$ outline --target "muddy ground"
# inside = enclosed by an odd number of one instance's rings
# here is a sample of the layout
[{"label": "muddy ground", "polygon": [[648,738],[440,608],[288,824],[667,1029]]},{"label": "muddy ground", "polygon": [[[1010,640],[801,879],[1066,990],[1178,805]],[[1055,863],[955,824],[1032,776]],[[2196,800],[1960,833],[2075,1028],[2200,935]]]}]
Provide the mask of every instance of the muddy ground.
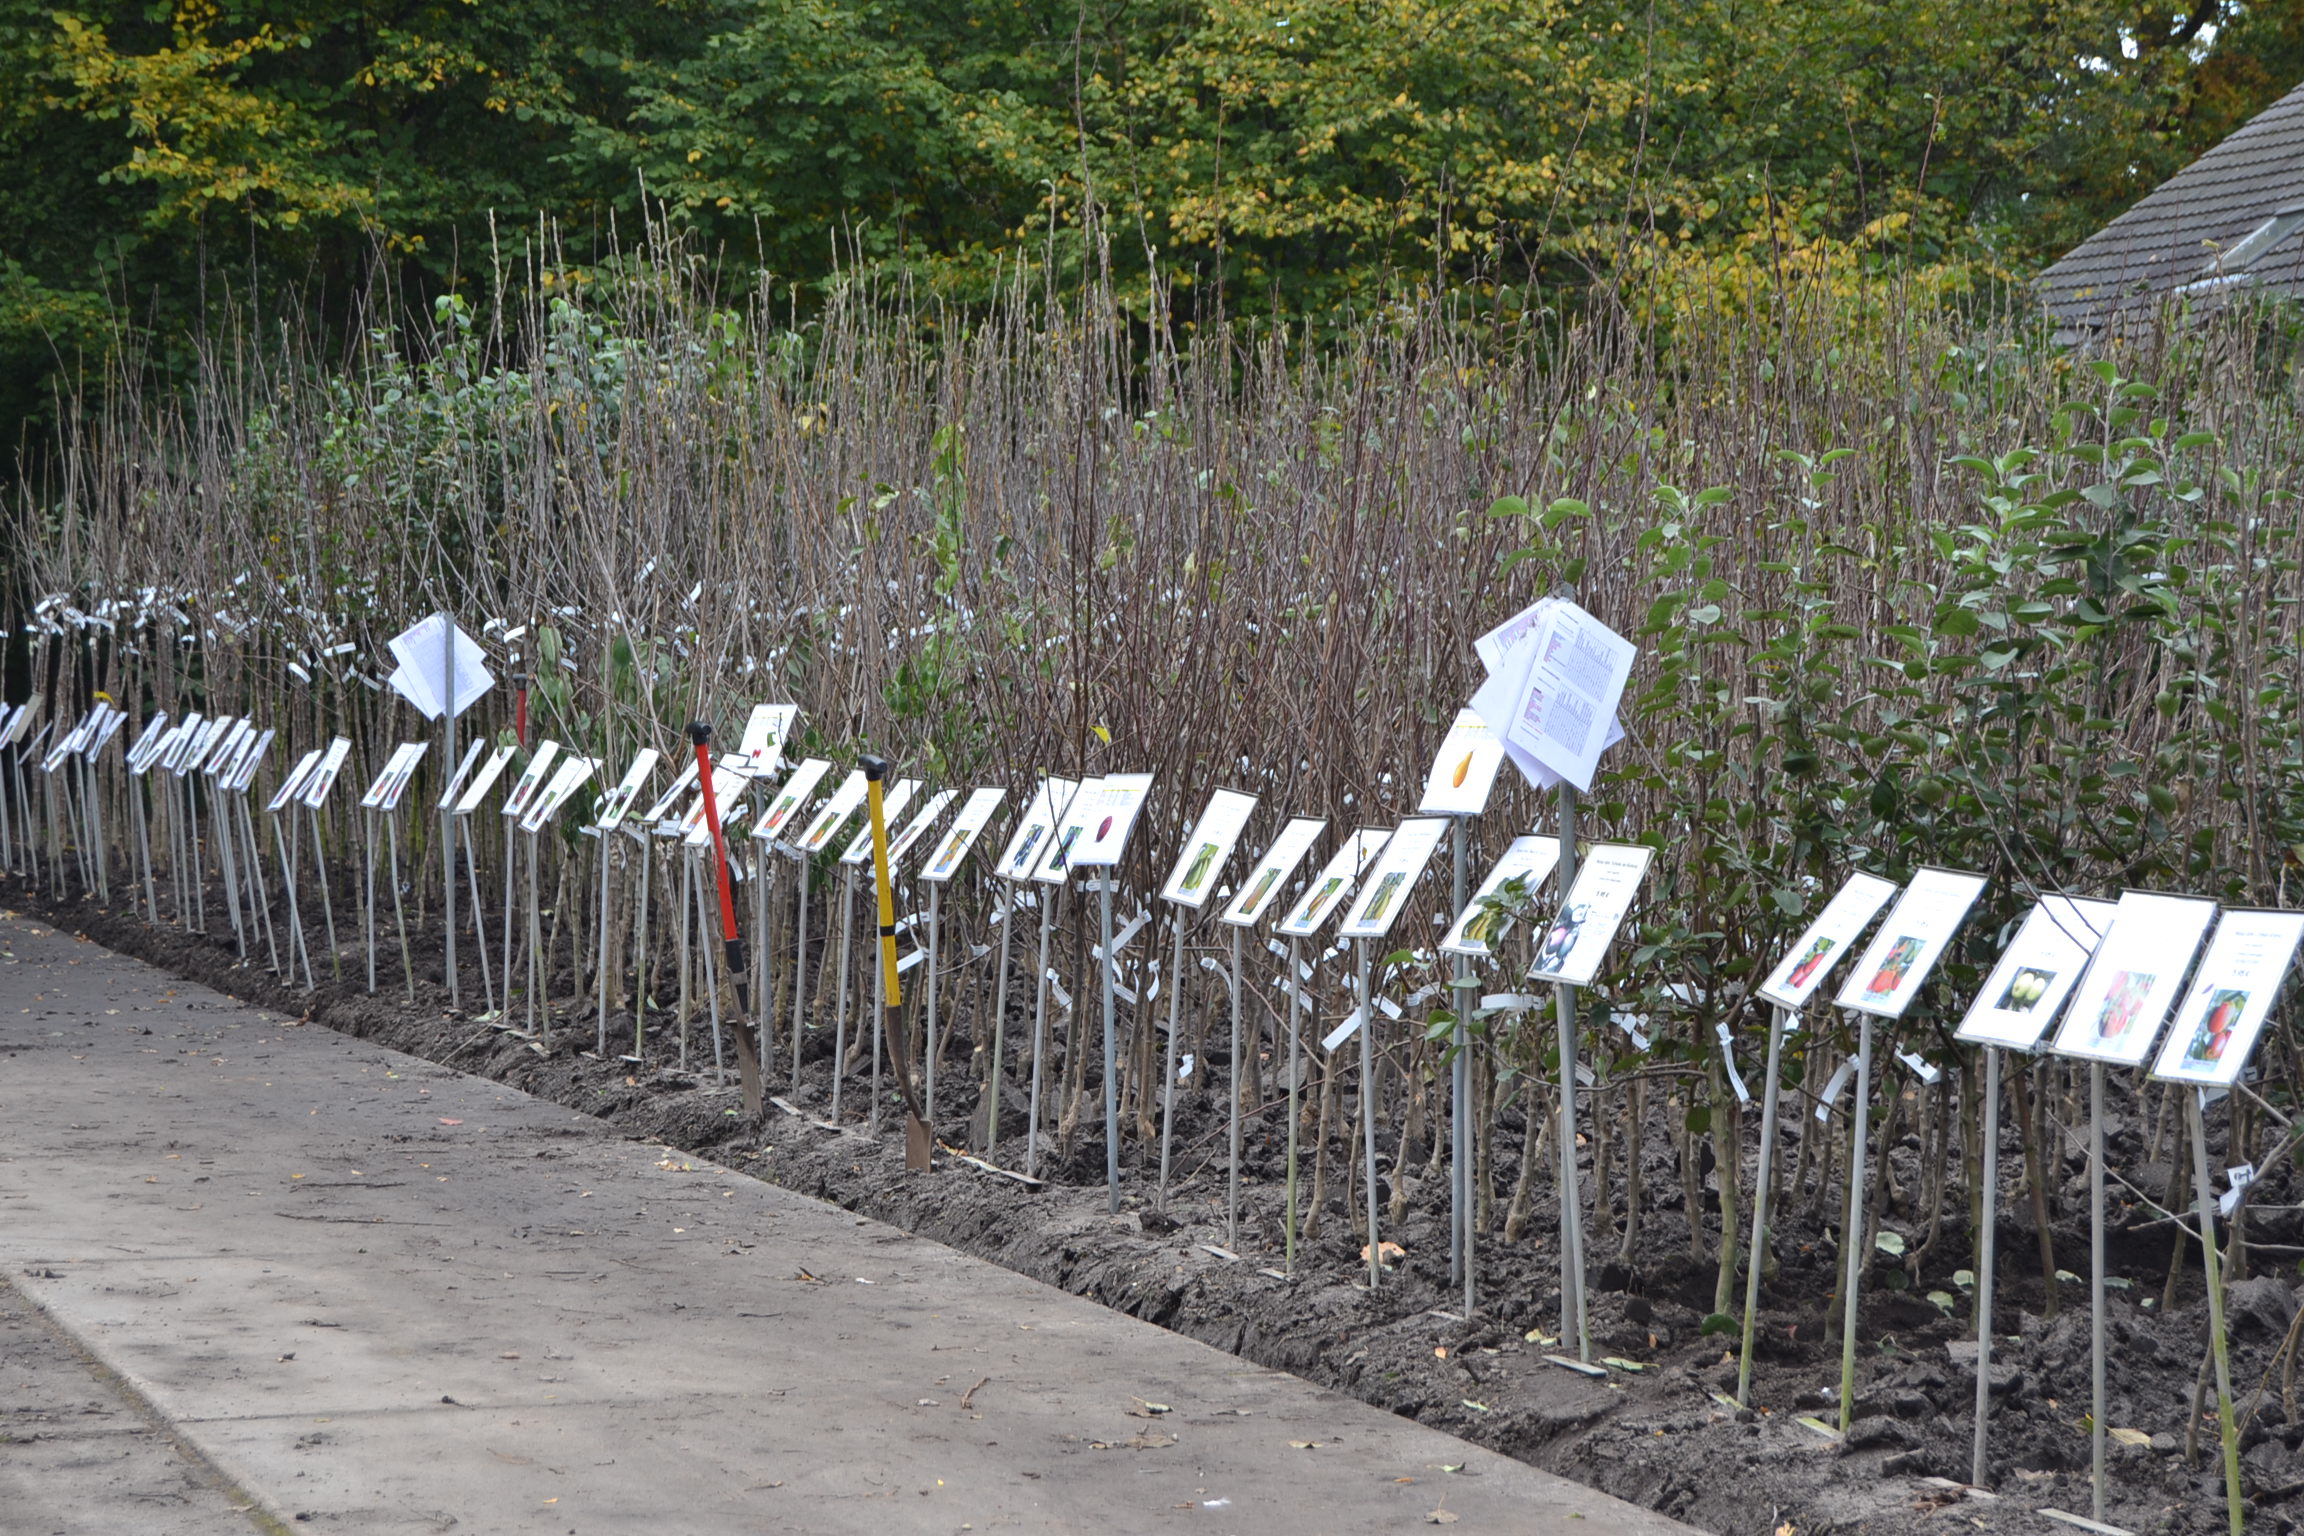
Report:
[{"label": "muddy ground", "polygon": [[[1278,1367],[1714,1532],[1761,1535],[2065,1530],[2036,1509],[2089,1510],[2087,1287],[2062,1281],[2062,1316],[2048,1323],[2026,1204],[2002,1200],[1999,1326],[1990,1453],[1992,1497],[1945,1484],[1967,1477],[1975,1379],[1958,1211],[1911,1287],[1863,1294],[1856,1424],[1843,1439],[1800,1422],[1834,1420],[1840,1349],[1825,1327],[1837,1260],[1830,1232],[1795,1214],[1777,1227],[1778,1268],[1762,1292],[1753,1413],[1734,1410],[1734,1336],[1706,1330],[1716,1269],[1691,1255],[1672,1143],[1658,1134],[1644,1152],[1651,1206],[1630,1263],[1595,1263],[1594,1353],[1618,1361],[1597,1381],[1547,1362],[1559,1313],[1555,1206],[1539,1198],[1518,1244],[1482,1235],[1479,1312],[1467,1320],[1449,1280],[1446,1194],[1441,1180],[1413,1190],[1406,1219],[1383,1230],[1406,1254],[1372,1294],[1340,1176],[1333,1178],[1324,1235],[1300,1247],[1295,1276],[1281,1279],[1283,1115],[1252,1125],[1238,1258],[1227,1257],[1221,1117],[1203,1100],[1178,1116],[1179,1178],[1164,1216],[1153,1209],[1151,1177],[1127,1143],[1121,1215],[1107,1213],[1101,1136],[1087,1126],[1039,1189],[941,1157],[934,1174],[906,1174],[900,1136],[823,1129],[832,1049],[817,1043],[796,1094],[780,1068],[770,1087],[802,1111],[746,1125],[736,1092],[702,1076],[593,1057],[590,1017],[561,1019],[552,1055],[445,1005],[445,988],[420,982],[412,1006],[392,978],[375,997],[354,983],[360,949],[346,945],[345,980],[308,994],[239,959],[228,934],[199,936],[86,903],[55,906],[13,883],[12,900],[64,928],[249,1001],[478,1074],[604,1118],[635,1139],[660,1141],[909,1229],[1268,1366]],[[2206,1310],[2194,1252],[2164,1306],[2173,1230],[2138,1203],[2116,1197],[2107,1268],[2112,1277],[2110,1424],[2125,1434],[2112,1447],[2109,1520],[2134,1532],[2222,1532],[2226,1517],[2211,1394],[2196,1399],[2205,1360]],[[2297,1262],[2304,1234],[2293,1169],[2269,1169],[2250,1193],[2254,1275],[2232,1287],[2230,1317],[2251,1532],[2304,1530],[2304,1414],[2291,1421]],[[2110,1163],[2132,1167],[2144,1140],[2135,1101],[2115,1093]],[[2059,1264],[2085,1271],[2086,1232],[2055,1228]],[[1521,1127],[1506,1123],[1494,1159],[1507,1186]],[[2085,1164],[2067,1145],[2060,1170],[2068,1196],[2084,1188]],[[1025,1037],[1029,993],[1012,988],[1010,1044]],[[953,1058],[966,1060],[972,1020],[950,1019]],[[1022,1166],[1021,1135],[993,1151],[1003,1166]],[[1893,1153],[1914,1173],[1920,1138],[1907,1135]],[[845,1089],[851,1120],[865,1107],[861,1075]],[[2023,1164],[2012,1132],[2001,1165],[2011,1179]]]}]

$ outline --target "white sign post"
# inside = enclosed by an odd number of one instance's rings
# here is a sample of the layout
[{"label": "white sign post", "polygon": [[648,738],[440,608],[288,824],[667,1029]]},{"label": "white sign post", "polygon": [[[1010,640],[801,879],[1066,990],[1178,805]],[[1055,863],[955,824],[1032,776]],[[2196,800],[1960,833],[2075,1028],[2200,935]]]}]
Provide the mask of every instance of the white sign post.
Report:
[{"label": "white sign post", "polygon": [[[1047,1039],[1047,1003],[1054,976],[1049,964],[1054,908],[1065,887],[1061,868],[1053,876],[1043,872],[1060,827],[1085,785],[1071,779],[1045,778],[1031,806],[1015,828],[998,868],[1021,889],[1025,880],[1047,888],[1032,893],[1040,912],[1027,1122],[1026,1175],[1035,1177]],[[1073,1013],[1068,993],[1061,1003],[1068,1018]]]},{"label": "white sign post", "polygon": [[2104,1068],[2106,1064],[2142,1065],[2178,995],[2201,939],[2216,916],[2216,903],[2203,899],[2130,891],[2121,895],[2111,924],[2075,989],[2050,1050],[2090,1062],[2091,1313],[2092,1391],[2092,1506],[2095,1519],[2103,1520],[2108,1495],[2105,1415],[2108,1392],[2105,1340],[2104,1238],[2105,1160],[2103,1125]]},{"label": "white sign post", "polygon": [[[598,1000],[596,1055],[605,1060],[608,1056],[608,1017],[612,991],[610,934],[609,929],[611,876],[618,840],[614,835],[623,824],[661,757],[657,748],[639,748],[626,772],[603,799],[589,833],[597,838],[600,863],[596,981]],[[642,843],[642,858],[646,858],[646,846]],[[635,999],[636,1013],[641,1004]]]},{"label": "white sign post", "polygon": [[[804,1011],[807,987],[806,947],[808,932],[810,868],[809,859],[783,840],[785,831],[831,768],[827,759],[807,758],[797,767],[754,828],[752,836],[763,844],[759,862],[765,864],[769,852],[781,848],[796,862],[795,948],[790,1023],[792,1058],[792,1091],[797,1094],[801,1085]],[[772,1009],[772,999],[764,995],[762,1005],[764,1013]]]},{"label": "white sign post", "polygon": [[[1215,889],[1257,801],[1254,795],[1218,788],[1191,827],[1160,896],[1173,906],[1170,975],[1165,979],[1170,1003],[1163,1079],[1161,1157],[1155,1208],[1165,1213],[1172,1140],[1177,1044],[1181,1023],[1184,938],[1190,915],[1202,910]],[[1229,986],[1232,1036],[1230,1082],[1230,1187],[1227,1246],[1238,1245],[1238,1192],[1242,1102],[1242,1024],[1240,998],[1241,931],[1233,929]]]},{"label": "white sign post", "polygon": [[360,801],[367,825],[364,895],[367,953],[367,990],[372,996],[376,989],[374,824],[379,815],[384,821],[388,840],[387,879],[395,909],[396,926],[402,958],[406,1001],[415,1002],[413,966],[399,881],[399,852],[397,844],[397,809],[411,775],[425,755],[429,743],[415,742],[398,745]]},{"label": "white sign post", "polygon": [[[495,1024],[499,1030],[528,1038],[533,1031],[523,1031],[510,1022],[509,1005],[515,971],[513,959],[513,931],[516,901],[514,836],[520,818],[542,788],[560,748],[554,740],[540,740],[532,756],[510,790],[499,813],[504,829],[502,969],[506,978],[502,1010]],[[534,967],[529,967],[532,987]],[[533,996],[528,1007],[533,1015]]]},{"label": "white sign post", "polygon": [[1986,1437],[1990,1416],[1990,1375],[1995,1277],[2001,1055],[2004,1049],[2031,1049],[2043,1034],[2111,923],[2114,904],[2054,894],[2043,897],[2027,914],[1959,1026],[1956,1039],[1982,1046],[1985,1068],[1979,1257],[1976,1278],[1977,1373],[1970,1483],[1988,1488]]},{"label": "white sign post", "polygon": [[1118,774],[1091,781],[1076,796],[1052,860],[1059,868],[1095,868],[1104,872],[1095,884],[1100,896],[1100,959],[1103,1035],[1103,1090],[1109,1213],[1118,1214],[1119,1140],[1117,1104],[1116,1017],[1117,964],[1112,929],[1112,898],[1118,882],[1114,871],[1153,782],[1151,774]]},{"label": "white sign post", "polygon": [[[1003,1084],[1001,1065],[1010,970],[1011,939],[1015,918],[1022,906],[1036,848],[1062,816],[1076,785],[1068,780],[1043,778],[992,869],[1005,882],[995,919],[1001,926],[994,1015],[994,1053],[987,1091],[984,1150],[987,1157],[996,1156],[999,1138]],[[1034,896],[1042,916],[1038,967],[1035,974],[1035,1016],[1031,1050],[1031,1097],[1027,1131],[1027,1175],[1031,1173],[1037,1138],[1041,1040],[1049,940],[1048,913],[1051,903]],[[948,846],[931,867],[943,866],[949,853],[955,865],[967,850],[965,842],[955,854]]]},{"label": "white sign post", "polygon": [[1874,1019],[1901,1017],[1986,884],[1984,876],[1926,867],[1917,871],[1841,989],[1836,1005],[1859,1015],[1859,1046],[1851,1139],[1848,1217],[1840,1239],[1843,1258],[1843,1345],[1839,1428],[1845,1433],[1853,1416],[1858,1281],[1868,1255],[1864,1193]]},{"label": "white sign post", "polygon": [[[1376,1173],[1375,1123],[1377,1112],[1374,1072],[1375,999],[1372,994],[1369,943],[1387,936],[1450,823],[1447,818],[1429,817],[1404,820],[1387,841],[1340,927],[1340,937],[1354,944],[1358,989],[1361,1094],[1370,1291],[1380,1289],[1382,1265]],[[1396,1177],[1404,1176],[1405,1151],[1403,1147],[1395,1159]]]},{"label": "white sign post", "polygon": [[[1468,820],[1484,812],[1504,755],[1504,743],[1476,710],[1460,709],[1429,771],[1418,807],[1418,814],[1451,818],[1452,906],[1461,913],[1466,902],[1469,877]],[[1450,1133],[1451,1280],[1462,1285],[1464,1315],[1471,1316],[1478,1303],[1473,1260],[1474,1172],[1471,1090],[1472,1043],[1466,1006],[1473,986],[1471,956],[1459,952],[1454,959],[1450,1012],[1453,1020]]]},{"label": "white sign post", "polygon": [[1760,1282],[1769,1246],[1768,1217],[1780,1092],[1781,1046],[1788,1016],[1797,1013],[1897,889],[1893,882],[1862,872],[1854,873],[1796,941],[1757,992],[1772,1005],[1765,1081],[1759,1165],[1754,1200],[1737,1391],[1738,1406],[1748,1407]]},{"label": "white sign post", "polygon": [[[1235,929],[1234,970],[1237,978],[1240,946],[1236,939],[1271,909],[1272,898],[1292,875],[1327,824],[1323,818],[1292,818],[1242,883],[1240,892],[1218,921]],[[1289,998],[1288,1136],[1286,1169],[1285,1252],[1286,1272],[1292,1275],[1297,1231],[1296,1211],[1298,1186],[1299,1098],[1303,1073],[1301,1028],[1305,999],[1299,937],[1291,937],[1286,949],[1288,971],[1280,986]],[[1162,1190],[1164,1200],[1168,1157],[1164,1140]],[[1173,1061],[1168,1072],[1171,1095],[1177,1075]],[[1178,1022],[1172,1004],[1171,1042]],[[1181,990],[1181,975],[1173,983]]]}]

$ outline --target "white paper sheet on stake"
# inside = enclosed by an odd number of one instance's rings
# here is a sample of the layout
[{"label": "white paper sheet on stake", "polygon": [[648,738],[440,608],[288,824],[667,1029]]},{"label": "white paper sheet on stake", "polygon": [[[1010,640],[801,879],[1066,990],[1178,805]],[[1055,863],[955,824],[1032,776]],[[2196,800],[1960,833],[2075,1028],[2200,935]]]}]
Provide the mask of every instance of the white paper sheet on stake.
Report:
[{"label": "white paper sheet on stake", "polygon": [[487,793],[501,777],[517,749],[510,745],[500,745],[494,749],[478,771],[474,773],[454,808],[454,814],[461,816],[473,814]]},{"label": "white paper sheet on stake", "polygon": [[1107,774],[1094,781],[1094,794],[1084,785],[1065,821],[1067,835],[1077,826],[1079,835],[1060,839],[1061,862],[1069,869],[1116,866],[1120,861],[1128,838],[1154,782],[1151,774]]},{"label": "white paper sheet on stake", "polygon": [[624,820],[662,755],[653,747],[644,747],[639,749],[627,771],[602,802],[595,824],[595,829],[603,832],[615,830]]},{"label": "white paper sheet on stake", "polygon": [[2223,911],[2187,997],[2151,1074],[2156,1080],[2229,1088],[2244,1070],[2304,934],[2304,913],[2255,909]]},{"label": "white paper sheet on stake", "polygon": [[1184,842],[1175,865],[1160,895],[1165,901],[1191,909],[1203,908],[1214,890],[1258,801],[1255,796],[1234,790],[1217,789],[1212,794]]},{"label": "white paper sheet on stake", "polygon": [[1311,887],[1274,930],[1284,936],[1305,937],[1315,933],[1326,918],[1343,909],[1347,897],[1358,877],[1382,850],[1391,829],[1371,827],[1353,831],[1312,881]]},{"label": "white paper sheet on stake", "polygon": [[523,815],[545,783],[552,765],[560,750],[557,742],[547,739],[539,742],[534,754],[506,798],[501,814],[507,817],[517,818]]},{"label": "white paper sheet on stake", "polygon": [[[883,827],[902,814],[922,782],[916,779],[900,779],[893,786],[883,789]],[[861,866],[870,858],[872,849],[872,834],[869,815],[838,859],[842,865]]]},{"label": "white paper sheet on stake", "polygon": [[[1291,819],[1255,866],[1255,873],[1243,882],[1240,892],[1218,921],[1235,926],[1253,926],[1272,904],[1328,823],[1322,818],[1299,817]],[[1284,955],[1286,946],[1276,946]]]},{"label": "white paper sheet on stake", "polygon": [[1510,931],[1512,919],[1483,909],[1483,903],[1503,890],[1511,881],[1521,881],[1531,899],[1541,890],[1558,865],[1559,838],[1530,833],[1514,838],[1477,888],[1463,912],[1458,915],[1440,945],[1441,952],[1483,958],[1493,954],[1493,943]]},{"label": "white paper sheet on stake", "polygon": [[2185,974],[2216,911],[2215,902],[2200,898],[2130,891],[2122,893],[2110,928],[2088,964],[2064,1014],[2051,1049],[2057,1054],[2132,1066],[2143,1062],[2181,989]]},{"label": "white paper sheet on stake", "polygon": [[944,883],[952,878],[1004,800],[1005,790],[995,785],[976,789],[965,803],[921,878],[932,883]]},{"label": "white paper sheet on stake", "polygon": [[1601,966],[1617,932],[1638,895],[1655,850],[1643,845],[1593,844],[1581,855],[1574,880],[1544,935],[1528,977],[1579,986],[1589,985]]},{"label": "white paper sheet on stake", "polygon": [[1403,822],[1394,831],[1368,873],[1339,930],[1339,938],[1376,940],[1385,937],[1406,905],[1413,886],[1423,872],[1449,823],[1443,817],[1418,817]]},{"label": "white paper sheet on stake", "polygon": [[1460,709],[1429,772],[1417,810],[1420,815],[1477,815],[1485,809],[1504,756],[1504,743],[1474,708]]},{"label": "white paper sheet on stake", "polygon": [[2032,1050],[2053,1021],[2117,912],[2115,903],[2050,894],[2028,912],[1979,991],[1955,1034],[1962,1042]]},{"label": "white paper sheet on stake", "polygon": [[1034,878],[1041,856],[1080,787],[1076,781],[1059,777],[1043,777],[1023,816],[1017,824],[995,868],[996,873],[1015,882]]},{"label": "white paper sheet on stake", "polygon": [[[447,689],[448,647],[453,644],[456,693],[454,712],[459,716],[495,684],[481,647],[443,612],[437,612],[394,637],[387,645],[399,665],[387,681],[428,719],[439,719]],[[448,629],[455,631],[451,642],[447,636]]]},{"label": "white paper sheet on stake", "polygon": [[814,791],[831,767],[827,759],[809,758],[803,760],[786,781],[751,834],[755,838],[772,842],[780,838],[797,811]]},{"label": "white paper sheet on stake", "polygon": [[1758,991],[1763,999],[1797,1013],[1848,953],[1869,922],[1898,890],[1892,881],[1861,871],[1853,873],[1799,937]]},{"label": "white paper sheet on stake", "polygon": [[1588,792],[1638,649],[1573,603],[1562,601],[1553,606],[1532,640],[1530,666],[1502,728],[1505,739],[1579,790]]},{"label": "white paper sheet on stake", "polygon": [[1916,872],[1841,988],[1835,1005],[1884,1018],[1899,1018],[1917,994],[1984,887],[1986,878],[1970,873],[1925,866]]}]

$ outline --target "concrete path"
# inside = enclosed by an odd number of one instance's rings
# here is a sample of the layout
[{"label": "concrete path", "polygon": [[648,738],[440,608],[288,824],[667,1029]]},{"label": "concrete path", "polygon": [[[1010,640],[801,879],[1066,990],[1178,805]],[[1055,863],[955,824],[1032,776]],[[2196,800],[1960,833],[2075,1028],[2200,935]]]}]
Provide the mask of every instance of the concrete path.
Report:
[{"label": "concrete path", "polygon": [[[597,1121],[488,1082],[246,1007],[35,923],[0,917],[0,1273],[113,1372],[258,1510],[296,1531],[548,1533],[1187,1532],[1206,1535],[1407,1531],[1437,1520],[1467,1532],[1658,1536],[1686,1528],[1288,1376],[1254,1366],[957,1253],[660,1147],[623,1142]],[[0,1445],[0,1475],[70,1508],[69,1483],[97,1473]],[[111,1527],[207,1533],[190,1515]]]}]

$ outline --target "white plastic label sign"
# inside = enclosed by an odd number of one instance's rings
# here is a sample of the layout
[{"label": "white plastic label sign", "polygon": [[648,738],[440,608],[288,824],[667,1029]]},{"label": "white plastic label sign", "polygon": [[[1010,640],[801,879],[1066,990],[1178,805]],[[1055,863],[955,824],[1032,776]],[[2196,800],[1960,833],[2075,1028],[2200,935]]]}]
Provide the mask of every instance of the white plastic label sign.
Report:
[{"label": "white plastic label sign", "polygon": [[942,883],[951,879],[1005,798],[1005,790],[998,787],[984,787],[973,791],[921,877],[932,883]]},{"label": "white plastic label sign", "polygon": [[1253,926],[1270,908],[1327,824],[1323,818],[1292,818],[1267,850],[1220,921],[1235,926]]},{"label": "white plastic label sign", "polygon": [[1574,880],[1545,932],[1528,977],[1580,986],[1591,983],[1636,897],[1655,850],[1642,845],[1593,844],[1580,857]]},{"label": "white plastic label sign", "polygon": [[2151,1073],[2158,1080],[2224,1087],[2234,1085],[2247,1062],[2304,934],[2304,913],[2250,909],[2224,911],[2172,1031]]},{"label": "white plastic label sign", "polygon": [[1215,789],[1197,821],[1193,825],[1161,895],[1168,902],[1191,909],[1203,908],[1216,887],[1257,801],[1255,796],[1227,789]]},{"label": "white plastic label sign", "polygon": [[1559,838],[1528,833],[1513,840],[1479,886],[1463,912],[1459,914],[1439,947],[1443,952],[1481,958],[1493,954],[1493,945],[1510,931],[1512,918],[1486,904],[1516,880],[1531,898],[1542,889],[1558,864]]},{"label": "white plastic label sign", "polygon": [[2059,1011],[2118,910],[2113,903],[2052,894],[2043,898],[2026,915],[1966,1013],[1955,1035],[1964,1042],[2027,1050],[2034,1048]]},{"label": "white plastic label sign", "polygon": [[1762,998],[1786,1009],[1799,1011],[1898,888],[1893,882],[1865,872],[1854,872],[1797,940],[1758,991]]},{"label": "white plastic label sign", "polygon": [[1838,994],[1837,1006],[1886,1018],[1900,1017],[1916,995],[1985,886],[1985,876],[1924,866],[1916,872]]},{"label": "white plastic label sign", "polygon": [[2052,1049],[2058,1054],[2131,1066],[2140,1064],[2149,1054],[2202,938],[2216,914],[2216,904],[2207,899],[2130,891],[2120,897],[2112,923],[2085,970],[2062,1019]]}]

